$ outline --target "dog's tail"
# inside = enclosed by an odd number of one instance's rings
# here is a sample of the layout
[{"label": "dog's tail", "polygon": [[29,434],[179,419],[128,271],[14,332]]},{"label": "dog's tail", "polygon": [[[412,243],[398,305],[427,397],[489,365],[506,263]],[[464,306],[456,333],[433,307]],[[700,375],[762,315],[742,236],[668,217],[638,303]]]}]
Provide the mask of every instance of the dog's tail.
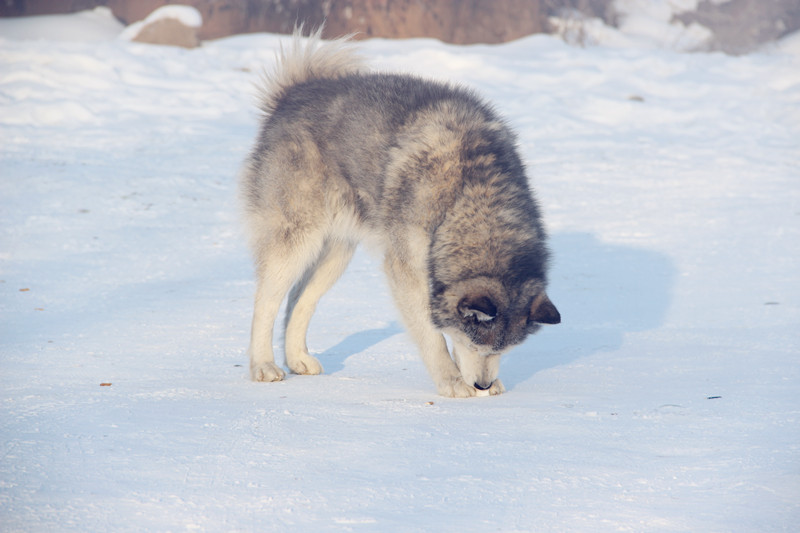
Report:
[{"label": "dog's tail", "polygon": [[365,70],[365,62],[355,51],[351,40],[352,34],[327,42],[321,42],[322,26],[310,34],[304,47],[303,24],[294,29],[289,52],[285,51],[282,44],[277,55],[276,66],[272,72],[264,72],[258,91],[260,109],[267,115],[272,114],[281,98],[288,88],[312,79],[326,79],[335,78]]}]

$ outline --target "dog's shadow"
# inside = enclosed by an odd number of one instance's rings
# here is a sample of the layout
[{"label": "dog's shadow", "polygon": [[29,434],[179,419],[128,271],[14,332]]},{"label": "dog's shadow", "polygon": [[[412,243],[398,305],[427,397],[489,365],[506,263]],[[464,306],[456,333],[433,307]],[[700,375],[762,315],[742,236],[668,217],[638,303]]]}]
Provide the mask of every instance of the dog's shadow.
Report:
[{"label": "dog's shadow", "polygon": [[562,315],[562,324],[546,327],[504,357],[500,374],[506,387],[510,389],[527,380],[540,371],[562,365],[595,353],[620,347],[626,333],[653,329],[660,326],[668,309],[675,275],[675,267],[667,256],[651,250],[601,242],[593,235],[585,233],[562,233],[551,236],[550,244],[553,254],[548,293]]},{"label": "dog's shadow", "polygon": [[320,360],[324,366],[326,373],[333,374],[343,369],[345,361],[350,355],[360,353],[381,342],[397,334],[404,332],[404,328],[399,323],[392,321],[387,326],[380,328],[375,328],[356,332],[348,336],[335,345],[328,348],[319,355]]}]

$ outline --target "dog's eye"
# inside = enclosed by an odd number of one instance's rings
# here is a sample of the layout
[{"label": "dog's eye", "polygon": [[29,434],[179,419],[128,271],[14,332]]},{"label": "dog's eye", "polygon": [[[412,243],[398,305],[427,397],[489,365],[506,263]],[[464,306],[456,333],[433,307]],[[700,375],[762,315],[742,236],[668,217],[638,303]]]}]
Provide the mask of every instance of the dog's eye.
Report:
[{"label": "dog's eye", "polygon": [[474,323],[479,324],[488,324],[492,322],[496,317],[487,315],[480,312],[476,312],[476,313],[465,318],[471,318]]},{"label": "dog's eye", "polygon": [[491,299],[485,296],[481,296],[476,298],[466,298],[459,303],[458,309],[461,315],[466,319],[471,319],[479,323],[484,323],[491,322],[497,316],[497,307]]}]

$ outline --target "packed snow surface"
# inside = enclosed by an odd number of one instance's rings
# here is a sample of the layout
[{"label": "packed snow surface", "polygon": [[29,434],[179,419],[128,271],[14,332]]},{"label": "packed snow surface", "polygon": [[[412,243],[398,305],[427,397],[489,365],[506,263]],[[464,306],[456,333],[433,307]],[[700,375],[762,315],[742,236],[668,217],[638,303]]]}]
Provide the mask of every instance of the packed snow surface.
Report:
[{"label": "packed snow surface", "polygon": [[309,345],[327,369],[321,377],[290,376],[281,383],[252,383],[248,377],[246,350],[254,284],[236,207],[236,175],[258,130],[254,85],[285,37],[261,34],[222,39],[192,50],[144,45],[110,38],[92,43],[0,35],[0,531],[534,531],[794,531],[800,519],[800,58],[796,39],[741,58],[636,47],[571,47],[554,37],[536,36],[499,46],[449,46],[430,40],[363,42],[363,54],[380,70],[409,72],[470,85],[493,102],[519,133],[519,146],[546,217],[554,255],[549,293],[563,315],[563,324],[547,328],[507,355],[500,371],[508,392],[498,397],[454,400],[438,396],[396,315],[376,257],[360,252],[339,284],[323,299],[310,328]]}]

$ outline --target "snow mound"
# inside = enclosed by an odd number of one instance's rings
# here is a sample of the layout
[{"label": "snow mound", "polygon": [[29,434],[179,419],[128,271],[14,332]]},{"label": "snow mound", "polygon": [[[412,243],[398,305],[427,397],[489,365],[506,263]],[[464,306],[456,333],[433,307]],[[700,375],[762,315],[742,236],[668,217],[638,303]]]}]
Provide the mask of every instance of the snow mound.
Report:
[{"label": "snow mound", "polygon": [[651,0],[616,0],[614,4],[617,13],[620,18],[619,27],[620,31],[639,41],[654,44],[660,47],[673,49],[679,51],[690,51],[704,49],[709,45],[713,37],[711,30],[697,23],[691,23],[687,25],[675,19],[676,15],[697,10],[698,4],[697,0],[672,0],[655,2]]},{"label": "snow mound", "polygon": [[127,40],[136,40],[144,28],[160,21],[171,20],[176,21],[190,28],[200,28],[202,25],[202,16],[196,8],[190,6],[178,5],[167,5],[155,10],[143,20],[132,24],[126,28],[120,35],[120,39]]},{"label": "snow mound", "polygon": [[800,57],[800,30],[784,37],[775,43],[765,46],[766,51],[774,50],[777,52],[798,57]]},{"label": "snow mound", "polygon": [[647,0],[617,0],[613,5],[619,19],[618,27],[611,27],[598,18],[590,18],[574,10],[567,10],[556,17],[551,17],[549,21],[555,32],[571,44],[588,45],[599,45],[623,48],[643,47],[668,49],[681,52],[708,50],[715,35],[710,29],[697,23],[686,24],[676,19],[677,15],[696,10],[697,0],[671,0],[666,2]]}]

